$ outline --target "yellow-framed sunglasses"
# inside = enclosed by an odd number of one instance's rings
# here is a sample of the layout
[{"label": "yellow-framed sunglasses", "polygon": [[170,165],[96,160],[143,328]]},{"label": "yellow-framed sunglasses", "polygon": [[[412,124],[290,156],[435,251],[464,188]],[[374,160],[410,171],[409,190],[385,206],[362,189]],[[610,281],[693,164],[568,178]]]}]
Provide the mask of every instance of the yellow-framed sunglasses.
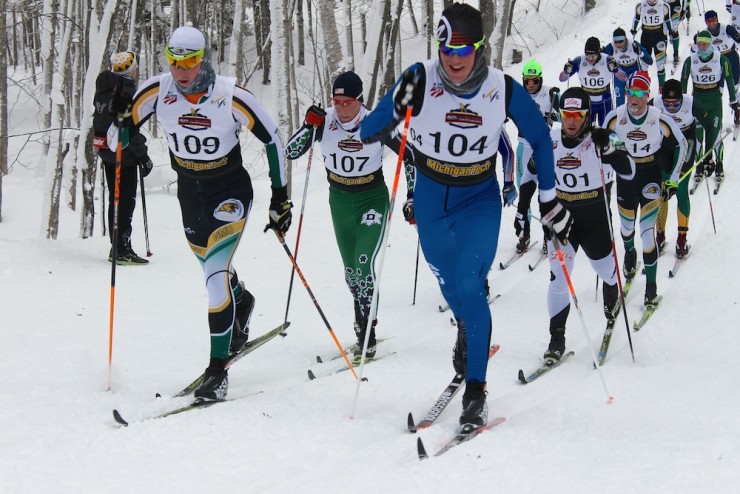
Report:
[{"label": "yellow-framed sunglasses", "polygon": [[477,42],[473,44],[459,45],[452,45],[442,44],[439,39],[435,39],[436,44],[439,50],[444,54],[448,56],[452,56],[456,54],[461,57],[464,57],[469,55],[478,49],[485,41],[485,35],[483,38]]},{"label": "yellow-framed sunglasses", "polygon": [[182,48],[176,48],[172,49],[168,46],[166,46],[164,51],[168,62],[172,67],[184,69],[192,69],[202,62],[203,57],[205,53],[205,48],[198,50],[192,51]]}]

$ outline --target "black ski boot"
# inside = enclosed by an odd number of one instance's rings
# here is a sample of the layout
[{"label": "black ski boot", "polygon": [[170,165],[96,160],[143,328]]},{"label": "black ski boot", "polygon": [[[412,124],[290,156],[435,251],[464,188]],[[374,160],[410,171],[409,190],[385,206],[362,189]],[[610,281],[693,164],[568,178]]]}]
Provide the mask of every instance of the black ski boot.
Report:
[{"label": "black ski boot", "polygon": [[645,296],[644,301],[644,305],[646,309],[651,309],[657,307],[658,303],[657,287],[656,283],[647,282]]},{"label": "black ski boot", "polygon": [[626,280],[630,280],[634,278],[636,274],[637,250],[633,247],[632,249],[626,250],[624,255],[623,270],[624,275]]},{"label": "black ski boot", "polygon": [[717,182],[720,182],[724,180],[724,175],[723,164],[720,160],[716,163],[715,172],[715,178]]},{"label": "black ski boot", "polygon": [[466,388],[462,399],[463,409],[459,422],[464,432],[470,431],[486,425],[488,420],[488,408],[486,400],[486,382],[470,381],[466,383]]},{"label": "black ski boot", "polygon": [[686,234],[687,233],[683,232],[678,234],[676,244],[676,257],[680,259],[684,257],[688,254],[688,250]]},{"label": "black ski boot", "polygon": [[[365,335],[367,327],[367,321],[360,320],[354,323],[354,330],[357,337],[357,344],[353,351],[354,360],[355,364],[360,362],[362,354],[362,349],[364,345]],[[377,342],[375,332],[375,328],[377,325],[377,319],[372,321],[371,329],[367,348],[365,354],[365,358],[369,360],[375,357],[377,349]]]},{"label": "black ski boot", "polygon": [[194,392],[194,396],[197,400],[206,401],[218,401],[222,400],[226,397],[228,386],[228,375],[227,371],[224,367],[225,361],[221,359],[211,358],[202,383]]},{"label": "black ski boot", "polygon": [[[145,265],[149,264],[149,261],[137,255],[130,246],[124,246],[117,249],[116,258],[116,264],[124,266],[129,265]],[[112,262],[113,253],[111,248],[109,254],[108,261]]]},{"label": "black ski boot", "polygon": [[522,232],[521,236],[519,236],[517,245],[516,246],[516,252],[521,253],[526,252],[530,245],[530,236],[528,232]]},{"label": "black ski boot", "polygon": [[242,351],[247,345],[249,333],[249,324],[255,304],[255,298],[245,287],[243,282],[239,282],[240,293],[234,297],[235,303],[235,320],[229,354],[236,354]]},{"label": "black ski boot", "polygon": [[463,376],[466,375],[467,349],[466,330],[464,321],[457,319],[457,338],[453,350],[453,367],[456,373]]},{"label": "black ski boot", "polygon": [[617,318],[621,307],[621,301],[619,295],[619,289],[617,284],[611,285],[607,285],[604,281],[603,286],[604,314],[608,320],[613,320]]},{"label": "black ski boot", "polygon": [[550,330],[551,339],[548,348],[543,357],[546,365],[552,365],[561,359],[565,351],[565,327],[555,328],[551,327]]},{"label": "black ski boot", "polygon": [[666,245],[666,241],[665,232],[663,231],[656,231],[655,240],[656,246],[657,246],[659,250],[659,254],[662,254],[664,249]]}]

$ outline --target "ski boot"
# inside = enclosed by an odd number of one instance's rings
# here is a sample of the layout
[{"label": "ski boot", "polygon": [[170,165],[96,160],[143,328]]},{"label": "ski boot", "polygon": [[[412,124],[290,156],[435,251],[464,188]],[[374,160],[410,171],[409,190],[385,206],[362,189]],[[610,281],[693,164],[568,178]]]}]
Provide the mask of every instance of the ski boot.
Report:
[{"label": "ski boot", "polygon": [[519,238],[516,247],[516,252],[521,253],[526,252],[530,245],[530,236],[528,232],[523,232]]},{"label": "ski boot", "polygon": [[463,376],[466,375],[467,349],[466,330],[464,321],[457,319],[457,327],[458,329],[456,342],[453,351],[453,366],[456,373]]},{"label": "ski boot", "polygon": [[[360,320],[354,323],[354,328],[357,338],[357,342],[356,346],[353,350],[354,363],[359,365],[362,355],[362,349],[364,345],[365,335],[367,327],[367,321]],[[371,329],[367,348],[365,352],[365,356],[366,360],[370,360],[375,357],[377,349],[377,343],[375,333],[375,328],[377,324],[377,319],[372,321]]]},{"label": "ski boot", "polygon": [[655,240],[656,246],[657,246],[659,250],[659,254],[662,254],[664,249],[666,245],[666,241],[665,232],[663,231],[657,231],[656,233]]},{"label": "ski boot", "polygon": [[466,388],[462,399],[463,409],[459,422],[464,432],[470,431],[486,425],[488,420],[488,408],[486,400],[486,382],[470,381],[466,383]]},{"label": "ski boot", "polygon": [[626,280],[630,280],[634,278],[636,274],[637,250],[633,247],[632,249],[626,250],[624,255],[623,270],[624,275]]},{"label": "ski boot", "polygon": [[653,309],[658,306],[657,284],[655,283],[647,282],[645,296],[644,301],[644,305],[646,309]]},{"label": "ski boot", "polygon": [[206,369],[203,381],[199,387],[195,390],[194,394],[195,400],[206,401],[218,401],[223,400],[226,396],[228,388],[228,373],[224,366],[225,362],[223,359],[211,358],[208,368]]},{"label": "ski boot", "polygon": [[718,183],[723,181],[724,177],[723,163],[718,161],[716,164],[715,173],[715,178]]},{"label": "ski boot", "polygon": [[605,317],[609,320],[613,320],[617,318],[621,307],[621,300],[619,296],[619,289],[617,284],[609,285],[603,282],[603,289],[604,311]]},{"label": "ski boot", "polygon": [[[130,246],[124,246],[118,249],[117,248],[116,259],[116,265],[145,265],[149,264],[149,261],[137,255]],[[111,248],[107,261],[112,262],[113,253]]]},{"label": "ski boot", "polygon": [[255,303],[255,298],[245,287],[243,282],[239,282],[238,288],[242,290],[234,290],[240,294],[234,296],[235,306],[235,319],[232,337],[229,350],[230,354],[235,354],[241,352],[247,345],[249,333],[249,324]]},{"label": "ski boot", "polygon": [[687,242],[686,233],[679,233],[677,237],[676,248],[676,257],[680,259],[684,257],[688,254],[688,248],[686,242]]},{"label": "ski boot", "polygon": [[561,359],[565,351],[565,327],[558,328],[554,328],[550,328],[551,339],[548,348],[543,357],[546,365],[552,365]]}]

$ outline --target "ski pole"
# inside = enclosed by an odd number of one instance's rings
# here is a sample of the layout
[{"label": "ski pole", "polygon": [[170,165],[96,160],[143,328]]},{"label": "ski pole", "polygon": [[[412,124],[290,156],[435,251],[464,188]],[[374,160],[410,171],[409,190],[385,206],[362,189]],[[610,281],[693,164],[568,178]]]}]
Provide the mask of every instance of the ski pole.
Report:
[{"label": "ski pole", "polygon": [[146,256],[150,257],[153,255],[150,249],[148,227],[148,219],[146,205],[145,193],[144,182],[144,178],[141,172],[142,168],[143,167],[139,166],[139,175],[142,206],[144,226],[145,233],[146,251],[147,251]]},{"label": "ski pole", "polygon": [[531,216],[550,230],[552,243],[564,275],[571,297],[573,300],[587,343],[595,368],[599,376],[602,386],[607,397],[607,404],[612,403],[614,398],[610,393],[597,359],[587,328],[568,269],[565,262],[563,252],[555,232],[537,216]]},{"label": "ski pole", "polygon": [[118,250],[119,216],[120,187],[122,163],[123,141],[128,142],[128,128],[123,126],[123,117],[119,115],[117,118],[117,122],[120,135],[116,147],[116,162],[114,186],[113,220],[112,231],[111,270],[110,296],[109,311],[109,331],[108,354],[108,391],[112,390],[112,368],[114,321],[115,297],[115,280]]},{"label": "ski pole", "polygon": [[370,310],[364,339],[359,369],[359,378],[357,382],[353,407],[351,417],[355,416],[359,397],[360,383],[361,385],[365,361],[365,355],[368,345],[372,322],[377,311],[378,295],[378,291],[391,223],[396,196],[403,160],[412,111],[412,107],[408,106],[406,111],[394,179],[386,220],[383,227],[382,244],[377,260],[375,283]]},{"label": "ski pole", "polygon": [[[308,158],[305,181],[298,227],[296,239],[296,243],[294,249],[294,256],[297,259],[305,208],[306,204],[309,179],[314,148],[315,137],[317,129],[314,125],[311,142],[311,145]],[[295,273],[295,266],[291,272],[284,322],[287,323],[290,304]]]},{"label": "ski pole", "polygon": [[420,254],[420,241],[418,238],[417,241],[416,257],[415,266],[415,272],[414,283],[413,294],[412,305],[415,305],[417,289],[418,277],[419,260]]},{"label": "ski pole", "polygon": [[271,228],[280,242],[289,258],[295,270],[302,282],[328,330],[334,342],[340,351],[341,354],[355,378],[359,379],[343,347],[337,338],[335,333],[332,328],[315,296],[302,272],[299,267],[294,256],[285,242],[284,236],[280,232],[273,228]]},{"label": "ski pole", "polygon": [[609,228],[612,252],[615,264],[615,269],[621,302],[624,315],[625,324],[631,355],[634,364],[635,362],[635,358],[628,317],[624,292],[618,258],[615,244],[614,229],[611,213],[609,206],[608,197],[603,167],[603,162],[601,162],[601,156],[599,152],[598,154],[600,161],[600,172],[602,184],[602,189],[604,196],[604,202],[607,216],[609,223]]},{"label": "ski pole", "polygon": [[709,182],[708,180],[705,180],[708,197],[709,205],[710,209],[710,213],[712,221],[713,229],[715,234],[717,233],[714,214],[713,209],[713,205],[710,191]]}]

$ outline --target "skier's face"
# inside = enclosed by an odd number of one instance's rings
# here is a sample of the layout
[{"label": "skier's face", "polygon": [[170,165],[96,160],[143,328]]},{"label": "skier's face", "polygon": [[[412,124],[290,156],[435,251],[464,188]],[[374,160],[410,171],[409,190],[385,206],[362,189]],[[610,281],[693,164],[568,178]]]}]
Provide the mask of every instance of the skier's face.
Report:
[{"label": "skier's face", "polygon": [[705,21],[707,29],[710,31],[714,31],[717,28],[718,22],[717,18],[710,18]]},{"label": "skier's face", "polygon": [[568,137],[575,137],[579,134],[586,122],[589,113],[585,110],[561,110],[560,114],[561,116],[562,129]]},{"label": "skier's face", "polygon": [[462,56],[454,51],[447,54],[442,50],[440,48],[440,60],[445,71],[449,78],[453,83],[458,85],[463,83],[468,78],[472,71],[475,63],[475,51],[472,51],[466,55]]},{"label": "skier's face", "polygon": [[362,104],[359,100],[345,96],[336,96],[332,100],[336,115],[341,123],[347,123],[356,117],[360,110]]},{"label": "skier's face", "polygon": [[649,97],[649,91],[638,89],[627,89],[626,96],[629,113],[634,116],[638,116],[643,115],[646,110]]},{"label": "skier's face", "polygon": [[195,80],[199,72],[201,67],[201,63],[198,63],[197,65],[191,68],[183,68],[174,65],[170,65],[170,70],[173,77],[177,82],[180,87],[187,87],[191,85]]}]

